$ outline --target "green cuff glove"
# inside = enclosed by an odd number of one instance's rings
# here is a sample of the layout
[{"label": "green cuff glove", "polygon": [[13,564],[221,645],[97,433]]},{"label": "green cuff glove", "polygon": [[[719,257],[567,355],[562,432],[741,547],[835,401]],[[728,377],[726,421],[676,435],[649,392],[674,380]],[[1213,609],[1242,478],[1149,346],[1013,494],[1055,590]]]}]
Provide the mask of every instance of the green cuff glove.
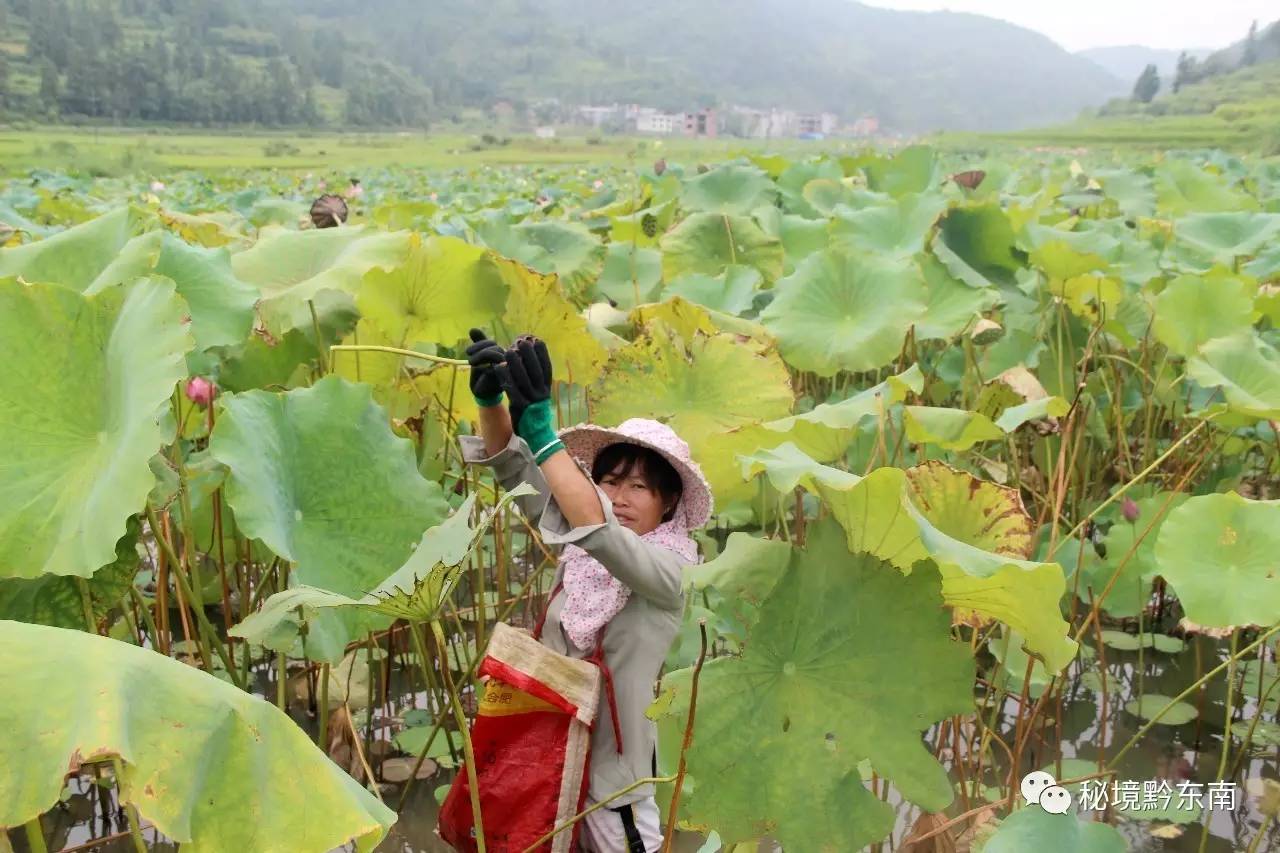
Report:
[{"label": "green cuff glove", "polygon": [[481,397],[473,394],[473,398],[479,407],[491,407],[501,405],[504,399],[504,393],[500,391],[493,397]]},{"label": "green cuff glove", "polygon": [[563,448],[563,444],[558,438],[552,424],[553,416],[549,398],[530,403],[521,415],[517,430],[518,435],[525,440],[533,452],[537,464],[541,464],[551,455]]}]

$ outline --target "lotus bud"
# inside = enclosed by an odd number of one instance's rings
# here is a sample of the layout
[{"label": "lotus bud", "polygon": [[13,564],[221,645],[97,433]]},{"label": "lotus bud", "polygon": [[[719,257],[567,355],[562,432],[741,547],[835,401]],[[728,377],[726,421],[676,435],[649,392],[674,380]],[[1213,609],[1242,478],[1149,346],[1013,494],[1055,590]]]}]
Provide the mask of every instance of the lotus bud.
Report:
[{"label": "lotus bud", "polygon": [[1122,515],[1127,522],[1134,523],[1138,518],[1140,513],[1140,509],[1136,502],[1126,495],[1123,500],[1121,509]]},{"label": "lotus bud", "polygon": [[189,379],[185,387],[185,394],[187,398],[202,408],[208,408],[217,393],[216,385],[210,380],[204,377],[197,376]]},{"label": "lotus bud", "polygon": [[158,180],[153,180],[150,184],[150,188],[151,192],[156,193],[164,191],[166,187],[164,183]]},{"label": "lotus bud", "polygon": [[1003,337],[1004,330],[1001,325],[987,318],[980,318],[971,332],[971,340],[976,345],[983,346],[991,344]]}]

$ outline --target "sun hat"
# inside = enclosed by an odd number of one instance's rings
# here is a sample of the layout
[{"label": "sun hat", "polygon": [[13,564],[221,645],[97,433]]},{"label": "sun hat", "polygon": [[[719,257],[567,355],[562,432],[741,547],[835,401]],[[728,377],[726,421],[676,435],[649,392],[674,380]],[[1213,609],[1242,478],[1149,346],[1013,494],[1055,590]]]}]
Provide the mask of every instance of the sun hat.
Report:
[{"label": "sun hat", "polygon": [[613,429],[586,423],[582,423],[559,430],[558,435],[566,450],[578,463],[589,478],[592,466],[598,453],[607,446],[617,443],[631,443],[654,450],[675,468],[682,480],[683,492],[680,503],[685,515],[686,528],[690,530],[700,528],[708,522],[714,508],[714,501],[711,489],[699,466],[692,460],[688,445],[667,425],[657,420],[632,417]]}]

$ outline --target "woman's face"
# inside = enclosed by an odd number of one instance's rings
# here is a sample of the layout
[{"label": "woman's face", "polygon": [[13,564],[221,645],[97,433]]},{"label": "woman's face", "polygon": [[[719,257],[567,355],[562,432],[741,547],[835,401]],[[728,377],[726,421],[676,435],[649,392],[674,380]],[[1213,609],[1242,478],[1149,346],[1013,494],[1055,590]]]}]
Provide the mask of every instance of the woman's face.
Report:
[{"label": "woman's face", "polygon": [[621,462],[610,472],[602,476],[599,485],[612,502],[614,513],[620,523],[640,535],[650,532],[660,524],[668,506],[664,505],[661,495],[646,484],[641,475],[640,464],[638,460],[627,478],[623,479],[618,475],[624,466]]}]

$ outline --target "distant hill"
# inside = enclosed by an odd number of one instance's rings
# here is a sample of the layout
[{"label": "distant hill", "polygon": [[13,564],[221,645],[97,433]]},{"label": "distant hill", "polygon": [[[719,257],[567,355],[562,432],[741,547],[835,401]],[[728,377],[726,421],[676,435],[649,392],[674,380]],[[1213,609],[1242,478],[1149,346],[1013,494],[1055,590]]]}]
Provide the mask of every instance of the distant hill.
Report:
[{"label": "distant hill", "polygon": [[[1091,60],[1130,87],[1148,64],[1155,64],[1161,78],[1172,78],[1181,50],[1152,48],[1139,45],[1126,45],[1095,48],[1078,51],[1076,55]],[[1209,48],[1193,48],[1185,52],[1191,57],[1200,61],[1214,52]]]},{"label": "distant hill", "polygon": [[834,112],[848,120],[874,113],[885,128],[902,131],[1016,128],[1064,120],[1128,87],[1092,61],[1067,52],[1043,35],[994,19],[969,14],[891,11],[844,0],[390,0],[153,0],[0,0],[0,95],[8,115],[40,118],[86,116],[129,122],[400,125],[417,126],[506,101],[520,110],[542,101],[546,119],[562,117],[548,98],[567,104],[632,102],[675,110],[715,103]]}]

